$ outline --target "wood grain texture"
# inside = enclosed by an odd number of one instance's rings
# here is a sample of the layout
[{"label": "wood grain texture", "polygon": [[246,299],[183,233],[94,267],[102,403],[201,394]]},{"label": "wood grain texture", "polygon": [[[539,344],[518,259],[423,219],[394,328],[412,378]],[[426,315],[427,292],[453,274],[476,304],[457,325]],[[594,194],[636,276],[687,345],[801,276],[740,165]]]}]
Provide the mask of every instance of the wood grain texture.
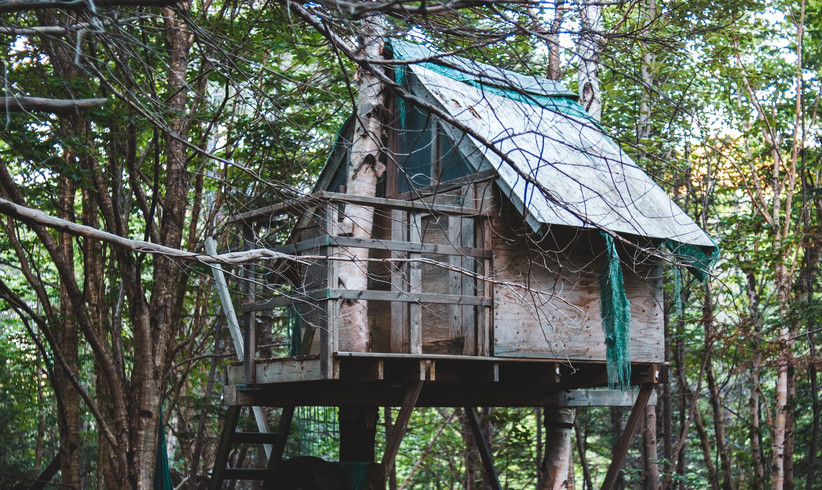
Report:
[{"label": "wood grain texture", "polygon": [[[494,257],[493,262],[495,279],[508,285],[494,285],[494,353],[498,356],[551,358],[573,360],[605,360],[606,351],[601,323],[599,288],[597,278],[602,262],[597,250],[605,250],[600,238],[592,232],[576,231],[563,227],[553,227],[554,236],[544,238],[538,246],[523,239],[511,240],[507,237],[519,237],[520,230],[511,229],[504,215],[495,221]],[[626,255],[623,268],[626,292],[631,304],[631,362],[663,362],[664,331],[662,321],[661,269],[657,259],[634,260]]]}]

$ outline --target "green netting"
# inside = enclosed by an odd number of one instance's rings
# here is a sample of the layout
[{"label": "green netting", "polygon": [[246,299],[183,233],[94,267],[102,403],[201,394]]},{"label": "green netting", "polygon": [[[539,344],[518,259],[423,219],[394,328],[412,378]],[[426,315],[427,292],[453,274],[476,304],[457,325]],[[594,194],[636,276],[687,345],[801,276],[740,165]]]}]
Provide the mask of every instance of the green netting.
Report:
[{"label": "green netting", "polygon": [[605,238],[606,246],[605,262],[598,276],[600,290],[600,307],[606,347],[606,359],[609,387],[613,389],[627,389],[630,385],[631,372],[630,353],[630,304],[625,291],[620,259],[612,236],[600,231],[600,233]]},{"label": "green netting", "polygon": [[699,246],[666,239],[663,244],[674,256],[676,263],[684,266],[690,272],[701,281],[705,281],[709,275],[720,254],[718,246],[715,243],[710,252],[705,252],[704,248]]},{"label": "green netting", "polygon": [[676,319],[683,319],[683,312],[682,289],[682,283],[681,272],[679,267],[674,267],[674,293],[676,309]]},{"label": "green netting", "polygon": [[600,126],[577,101],[567,97],[552,97],[521,92],[513,89],[504,89],[473,80],[469,82],[486,92],[502,96],[515,101],[525,103],[536,106],[555,112],[578,118],[585,119]]},{"label": "green netting", "polygon": [[367,481],[369,462],[341,462],[339,465],[345,479],[348,484],[347,488],[351,490],[366,490],[367,486]]},{"label": "green netting", "polygon": [[300,324],[300,313],[299,304],[291,305],[286,309],[287,324],[290,335],[289,355],[294,356],[302,355],[301,348],[302,342]]},{"label": "green netting", "polygon": [[[429,62],[424,62],[416,65],[457,81],[470,84],[486,92],[505,97],[515,101],[529,104],[567,115],[588,120],[596,123],[579,103],[569,97],[540,95],[529,93],[524,93],[514,88],[506,89],[484,83],[476,77],[456,69]],[[406,75],[403,70],[403,77]]]},{"label": "green netting", "polygon": [[[401,128],[405,129],[406,111],[406,101],[401,97],[396,97],[397,103],[397,111],[400,121]],[[399,65],[394,69],[395,81],[399,86],[404,87],[406,80],[406,65]]]},{"label": "green netting", "polygon": [[159,418],[159,431],[156,460],[155,464],[154,487],[155,490],[173,490],[174,488],[171,479],[165,440],[163,417],[161,408]]}]

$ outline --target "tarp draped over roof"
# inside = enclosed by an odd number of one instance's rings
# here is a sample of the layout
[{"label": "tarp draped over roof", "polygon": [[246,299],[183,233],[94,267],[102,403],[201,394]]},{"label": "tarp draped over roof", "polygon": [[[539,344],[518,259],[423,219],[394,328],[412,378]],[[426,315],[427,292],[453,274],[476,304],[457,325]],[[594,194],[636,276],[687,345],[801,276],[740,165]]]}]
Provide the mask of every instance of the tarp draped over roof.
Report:
[{"label": "tarp draped over roof", "polygon": [[505,155],[505,159],[472,136],[453,134],[465,158],[478,171],[493,167],[500,177],[498,183],[536,231],[550,224],[597,228],[715,249],[715,245],[705,232],[678,207],[656,183],[590,118],[575,100],[575,95],[556,82],[513,72],[452,56],[438,57],[435,52],[414,44],[393,40],[391,44],[395,59],[425,61],[409,64],[406,76],[414,94],[441,107],[457,121],[486,141],[492,142],[497,151]]}]

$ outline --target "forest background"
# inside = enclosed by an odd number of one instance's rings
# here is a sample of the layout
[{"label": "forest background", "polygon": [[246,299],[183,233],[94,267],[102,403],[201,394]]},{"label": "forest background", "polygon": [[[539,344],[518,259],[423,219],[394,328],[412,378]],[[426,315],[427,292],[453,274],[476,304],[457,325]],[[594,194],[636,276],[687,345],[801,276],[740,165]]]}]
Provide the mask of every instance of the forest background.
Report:
[{"label": "forest background", "polygon": [[[383,16],[389,37],[410,39],[505,68],[556,79],[577,91],[579,74],[591,62],[601,90],[602,126],[714,238],[723,254],[705,283],[666,266],[665,315],[670,382],[659,389],[653,430],[660,486],[684,488],[821,488],[819,356],[815,345],[822,337],[819,277],[822,207],[819,110],[822,33],[822,1],[645,0],[594,2],[393,2],[200,0],[193,2],[28,0],[0,3],[0,36],[4,45],[0,143],[0,487],[30,483],[60,454],[59,483],[65,488],[148,487],[153,479],[158,427],[163,422],[173,481],[182,488],[198,488],[210,471],[221,421],[221,372],[234,355],[207,264],[157,251],[157,247],[119,245],[20,216],[20,206],[115,235],[195,254],[204,254],[204,238],[214,235],[223,251],[238,247],[238,232],[220,225],[226,216],[307,193],[356,97],[355,72],[382,69],[357,55],[357,30],[363,18]],[[463,415],[450,410],[417,410],[398,461],[391,488],[484,488],[476,456],[465,450]],[[501,480],[508,489],[540,486],[544,440],[539,409],[484,409]],[[578,488],[590,488],[602,480],[624,412],[590,408],[576,413],[574,466]],[[639,437],[622,474],[621,486],[649,487],[647,447]]]}]

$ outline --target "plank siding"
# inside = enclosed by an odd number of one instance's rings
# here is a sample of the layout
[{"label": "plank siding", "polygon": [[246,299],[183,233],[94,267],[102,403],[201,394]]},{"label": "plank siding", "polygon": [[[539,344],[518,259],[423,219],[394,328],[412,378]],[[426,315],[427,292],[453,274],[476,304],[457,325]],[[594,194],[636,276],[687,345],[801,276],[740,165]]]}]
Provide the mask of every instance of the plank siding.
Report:
[{"label": "plank siding", "polygon": [[[529,247],[525,239],[516,239],[523,232],[508,225],[517,222],[508,218],[509,210],[494,218],[494,277],[500,284],[494,285],[494,355],[504,357],[552,358],[562,360],[605,360],[604,334],[602,329],[597,275],[602,266],[604,242],[595,232],[574,230],[564,227],[553,227],[537,249],[533,244]],[[633,362],[664,362],[661,293],[661,269],[658,261],[645,258],[640,264],[630,260],[623,268],[626,292],[631,304],[631,358]]]}]

